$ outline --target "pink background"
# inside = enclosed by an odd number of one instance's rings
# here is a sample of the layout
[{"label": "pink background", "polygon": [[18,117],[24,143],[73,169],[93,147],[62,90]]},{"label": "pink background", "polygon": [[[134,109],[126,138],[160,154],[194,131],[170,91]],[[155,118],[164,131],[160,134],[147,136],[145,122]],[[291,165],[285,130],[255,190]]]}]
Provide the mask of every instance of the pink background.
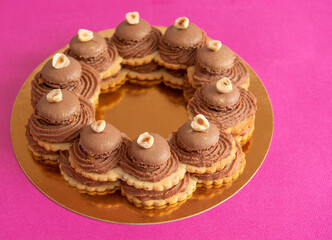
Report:
[{"label": "pink background", "polygon": [[[131,0],[113,1],[56,1],[48,3],[44,1],[2,1],[0,5],[0,75],[1,87],[0,102],[2,114],[0,118],[4,125],[0,128],[1,148],[0,187],[2,194],[0,198],[0,239],[15,238],[57,239],[66,237],[72,239],[99,238],[130,238],[148,239],[158,234],[158,239],[173,239],[179,236],[183,239],[230,239],[249,239],[253,238],[270,239],[332,239],[332,233],[332,161],[331,139],[332,127],[332,113],[331,60],[332,52],[331,43],[332,1],[205,1],[194,3],[190,0],[162,1],[153,0],[141,2]],[[245,59],[260,76],[271,98],[274,112],[275,126],[272,144],[264,164],[250,183],[230,200],[207,212],[191,218],[172,223],[148,226],[135,226],[112,224],[90,219],[66,210],[43,195],[27,178],[19,167],[12,150],[9,127],[11,110],[17,93],[30,72],[45,58],[66,44],[80,27],[97,31],[115,27],[124,17],[125,12],[138,10],[143,18],[155,25],[171,25],[176,17],[186,16],[205,30],[211,38],[219,39]]]}]

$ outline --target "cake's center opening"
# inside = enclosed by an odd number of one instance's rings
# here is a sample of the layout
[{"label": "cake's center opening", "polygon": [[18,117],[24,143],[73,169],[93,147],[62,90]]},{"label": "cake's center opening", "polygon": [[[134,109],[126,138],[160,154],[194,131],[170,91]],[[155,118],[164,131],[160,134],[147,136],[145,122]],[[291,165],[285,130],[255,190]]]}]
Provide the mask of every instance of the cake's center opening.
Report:
[{"label": "cake's center opening", "polygon": [[181,90],[176,90],[161,84],[150,86],[143,86],[127,83],[123,86],[114,92],[105,93],[100,95],[99,100],[99,105],[96,110],[96,120],[103,119],[107,122],[111,123],[121,131],[128,135],[132,140],[145,131],[158,133],[166,138],[174,131],[187,121],[188,117],[186,109],[186,105]]}]

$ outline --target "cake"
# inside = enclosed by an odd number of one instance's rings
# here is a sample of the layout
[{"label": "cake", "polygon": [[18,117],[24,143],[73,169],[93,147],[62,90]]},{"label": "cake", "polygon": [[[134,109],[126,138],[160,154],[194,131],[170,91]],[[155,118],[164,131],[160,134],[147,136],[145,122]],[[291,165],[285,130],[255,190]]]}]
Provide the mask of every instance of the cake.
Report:
[{"label": "cake", "polygon": [[[57,54],[43,66],[42,70],[36,75],[31,88],[31,102],[34,109],[26,127],[26,136],[29,148],[34,158],[43,163],[60,167],[60,172],[67,183],[81,192],[92,195],[112,193],[119,189],[124,196],[138,207],[149,209],[155,209],[173,206],[190,198],[197,187],[213,188],[228,185],[243,172],[246,162],[241,146],[251,138],[254,129],[255,113],[257,109],[255,96],[249,91],[249,75],[243,61],[226,46],[217,41],[209,41],[205,32],[185,17],[178,18],[173,25],[169,26],[166,30],[152,26],[136,12],[130,12],[116,28],[113,36],[106,36],[82,28],[71,40],[65,54]],[[94,105],[97,101],[99,92],[115,91],[127,81],[147,85],[163,83],[170,87],[183,90],[183,95],[188,104],[188,120],[172,134],[167,140],[157,133],[145,132],[132,140],[111,124],[103,120],[95,121]],[[124,92],[120,88],[119,101]]]}]

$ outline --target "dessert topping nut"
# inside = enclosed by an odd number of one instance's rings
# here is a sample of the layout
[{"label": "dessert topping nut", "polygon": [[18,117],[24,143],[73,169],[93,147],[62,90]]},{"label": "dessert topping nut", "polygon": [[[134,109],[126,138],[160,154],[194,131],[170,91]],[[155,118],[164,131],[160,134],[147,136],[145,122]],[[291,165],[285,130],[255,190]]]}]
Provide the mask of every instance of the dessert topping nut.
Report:
[{"label": "dessert topping nut", "polygon": [[61,69],[66,67],[70,64],[70,60],[69,59],[65,54],[61,53],[56,53],[53,57],[52,62],[52,66],[56,69]]},{"label": "dessert topping nut", "polygon": [[145,133],[140,134],[137,140],[137,144],[141,147],[143,148],[148,149],[153,146],[154,141],[154,137],[147,132],[143,132]]},{"label": "dessert topping nut", "polygon": [[91,125],[92,130],[97,133],[99,133],[103,132],[106,126],[106,124],[105,120],[100,120],[93,122]]},{"label": "dessert topping nut", "polygon": [[216,86],[218,92],[223,93],[228,93],[232,91],[233,89],[231,81],[227,77],[223,77],[223,78],[217,81]]},{"label": "dessert topping nut", "polygon": [[214,51],[218,51],[222,46],[221,42],[217,40],[212,40],[208,42],[207,46],[210,50]]},{"label": "dessert topping nut", "polygon": [[62,101],[63,97],[61,89],[54,89],[52,90],[48,93],[46,97],[48,102],[54,102],[56,103]]},{"label": "dessert topping nut", "polygon": [[199,114],[195,116],[191,123],[191,126],[193,130],[201,132],[202,131],[204,131],[210,127],[209,121],[206,119],[204,115],[200,114]]},{"label": "dessert topping nut", "polygon": [[132,25],[140,23],[139,22],[139,14],[136,10],[135,12],[128,12],[126,15],[126,19],[128,23]]},{"label": "dessert topping nut", "polygon": [[177,29],[187,29],[189,25],[189,19],[186,17],[180,17],[176,19],[174,25]]},{"label": "dessert topping nut", "polygon": [[79,29],[78,32],[78,37],[79,41],[84,42],[86,42],[92,40],[94,36],[93,32],[89,30],[83,29]]}]

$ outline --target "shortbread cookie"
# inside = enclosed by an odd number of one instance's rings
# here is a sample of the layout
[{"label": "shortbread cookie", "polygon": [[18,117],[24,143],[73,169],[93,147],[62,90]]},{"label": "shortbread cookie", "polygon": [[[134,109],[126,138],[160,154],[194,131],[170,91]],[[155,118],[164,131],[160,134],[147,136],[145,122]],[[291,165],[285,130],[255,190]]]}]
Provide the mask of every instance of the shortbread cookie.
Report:
[{"label": "shortbread cookie", "polygon": [[32,155],[35,160],[45,165],[51,165],[53,166],[58,165],[59,153],[57,152],[49,151],[44,148],[37,143],[32,137],[30,133],[30,129],[27,127],[25,132],[26,138],[28,142],[28,148]]},{"label": "shortbread cookie", "polygon": [[149,191],[144,189],[138,189],[129,185],[125,182],[121,182],[121,189],[122,193],[126,196],[129,201],[135,204],[135,206],[140,207],[151,209],[158,208],[163,208],[169,205],[173,205],[179,202],[184,201],[192,195],[196,188],[196,180],[190,177],[188,172],[183,179],[177,184],[168,189],[163,190],[161,191],[157,191],[153,190]]},{"label": "shortbread cookie", "polygon": [[99,89],[99,84],[101,80],[99,73],[87,64],[78,62],[77,60],[69,56],[67,56],[61,53],[56,53],[53,58],[46,62],[41,71],[36,74],[31,84],[31,103],[34,108],[43,95],[49,92],[54,89],[64,89],[72,91],[90,100],[94,104],[98,103]]},{"label": "shortbread cookie", "polygon": [[162,72],[164,84],[170,87],[178,89],[183,89],[184,81],[183,79],[186,77],[186,70],[181,69],[177,70],[169,69],[164,69]]},{"label": "shortbread cookie", "polygon": [[78,136],[82,128],[91,123],[94,119],[94,107],[90,101],[74,93],[67,90],[55,89],[43,96],[36,106],[33,113],[29,119],[27,126],[27,129],[34,140],[48,151],[68,150],[71,145]]},{"label": "shortbread cookie", "polygon": [[69,161],[68,160],[68,156],[69,156],[67,151],[63,151],[65,152],[60,152],[60,156],[59,160],[60,166],[60,170],[63,177],[67,182],[70,186],[74,187],[80,191],[82,193],[87,193],[91,195],[103,195],[115,192],[116,190],[120,188],[120,183],[119,181],[111,182],[107,182],[95,181],[85,177],[77,173],[71,166]]},{"label": "shortbread cookie", "polygon": [[216,187],[217,186],[219,187],[232,182],[235,180],[242,174],[246,164],[245,155],[242,151],[240,146],[238,143],[236,146],[237,151],[235,156],[231,163],[223,169],[214,173],[196,174],[192,175],[196,178],[197,178],[198,184],[198,186],[203,186],[208,188],[212,186]]},{"label": "shortbread cookie", "polygon": [[100,84],[100,89],[101,93],[114,91],[121,87],[124,83],[125,84],[128,72],[128,70],[126,69],[121,69],[118,73],[118,74],[112,77],[107,78],[102,80],[102,81]]},{"label": "shortbread cookie", "polygon": [[[244,89],[238,87],[226,78],[211,82],[196,90],[194,97],[189,101],[188,108],[189,117],[192,118],[198,114],[203,114],[209,121],[218,125],[226,131],[226,132],[234,134],[237,139],[237,135],[242,134],[241,139],[248,139],[247,134],[253,134],[249,131],[243,135],[243,131],[249,129],[253,129],[255,115],[257,108],[255,96],[250,92]],[[242,145],[246,143],[242,140],[241,140]]]}]

